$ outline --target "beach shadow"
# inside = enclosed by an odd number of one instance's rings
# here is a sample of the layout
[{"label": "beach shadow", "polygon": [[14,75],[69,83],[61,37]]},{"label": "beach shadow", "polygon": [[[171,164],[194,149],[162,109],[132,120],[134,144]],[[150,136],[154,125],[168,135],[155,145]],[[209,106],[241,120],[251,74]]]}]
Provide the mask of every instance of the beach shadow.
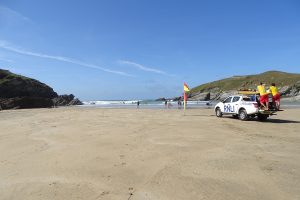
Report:
[{"label": "beach shadow", "polygon": [[209,117],[214,116],[215,118],[215,115],[211,115],[197,114],[194,114],[190,115],[183,115],[186,116],[202,116]]},{"label": "beach shadow", "polygon": [[265,121],[261,121],[264,123],[280,123],[278,124],[283,123],[300,123],[300,121],[289,120],[277,119],[268,119]]},{"label": "beach shadow", "polygon": [[[264,121],[259,121],[256,117],[254,118],[250,118],[246,121],[250,122],[254,122],[269,123],[276,123],[280,124],[291,123],[300,123],[300,121],[289,120],[279,119],[275,119],[269,118]],[[224,116],[221,118],[226,118],[236,120],[240,120],[237,118],[235,118],[231,116]],[[213,114],[212,116],[214,116]]]}]

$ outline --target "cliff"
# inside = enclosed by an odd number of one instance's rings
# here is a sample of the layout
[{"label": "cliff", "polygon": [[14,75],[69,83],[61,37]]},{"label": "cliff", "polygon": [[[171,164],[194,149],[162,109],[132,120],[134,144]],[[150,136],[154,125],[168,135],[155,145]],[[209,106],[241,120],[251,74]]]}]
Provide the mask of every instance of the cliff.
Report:
[{"label": "cliff", "polygon": [[257,85],[261,82],[265,83],[268,88],[271,83],[275,83],[279,90],[283,98],[286,97],[292,98],[296,100],[300,99],[300,74],[282,72],[278,71],[268,71],[263,73],[254,75],[238,76],[234,76],[229,78],[223,79],[200,85],[196,87],[192,88],[189,94],[189,98],[192,100],[217,100],[229,95],[234,94],[239,90],[247,89],[256,90]]},{"label": "cliff", "polygon": [[[1,109],[31,108],[43,108],[52,107],[57,105],[61,106],[63,105],[67,105],[82,104],[78,99],[74,99],[74,95],[59,95],[49,86],[34,79],[12,73],[7,70],[0,69],[0,103]],[[57,102],[62,102],[58,105]]]}]

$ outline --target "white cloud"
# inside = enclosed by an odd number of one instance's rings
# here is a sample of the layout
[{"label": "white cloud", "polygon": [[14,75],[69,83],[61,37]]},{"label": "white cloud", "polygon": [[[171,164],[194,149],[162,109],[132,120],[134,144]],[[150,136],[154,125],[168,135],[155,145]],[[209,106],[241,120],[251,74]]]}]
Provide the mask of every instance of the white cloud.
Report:
[{"label": "white cloud", "polygon": [[160,74],[167,75],[171,76],[172,75],[168,74],[165,72],[161,70],[153,68],[147,67],[141,64],[130,61],[124,60],[119,61],[120,64],[124,64],[133,66],[141,70],[155,73]]},{"label": "white cloud", "polygon": [[87,63],[71,58],[66,57],[49,55],[41,53],[33,52],[29,51],[10,45],[6,42],[2,40],[0,40],[0,48],[1,48],[17,53],[25,55],[43,58],[55,60],[65,62],[74,64],[82,66],[87,68],[91,68],[100,70],[106,72],[120,75],[124,76],[135,77],[132,75],[124,72],[108,69],[109,68],[104,68],[100,66],[93,64]]}]

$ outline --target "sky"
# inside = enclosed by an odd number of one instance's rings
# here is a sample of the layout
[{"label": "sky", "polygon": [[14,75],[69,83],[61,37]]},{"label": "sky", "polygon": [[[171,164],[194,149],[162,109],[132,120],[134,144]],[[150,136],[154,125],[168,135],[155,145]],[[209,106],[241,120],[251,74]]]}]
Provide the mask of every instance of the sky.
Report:
[{"label": "sky", "polygon": [[31,0],[0,0],[0,68],[9,70],[15,73],[34,78],[49,85],[59,94],[73,94],[81,100],[144,99],[181,96],[184,81],[192,88],[204,83],[237,75],[257,74],[270,70],[276,70],[300,74],[300,0],[247,0],[243,1],[237,0],[103,0],[70,1],[54,0],[49,1]]}]

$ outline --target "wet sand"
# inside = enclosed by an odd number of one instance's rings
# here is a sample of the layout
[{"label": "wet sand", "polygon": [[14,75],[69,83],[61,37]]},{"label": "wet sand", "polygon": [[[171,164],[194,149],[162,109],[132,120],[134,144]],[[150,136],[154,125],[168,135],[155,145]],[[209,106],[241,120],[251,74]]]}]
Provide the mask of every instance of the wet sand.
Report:
[{"label": "wet sand", "polygon": [[240,199],[247,200],[259,199],[264,200],[295,200],[300,198],[300,109],[289,109],[279,113],[266,122],[250,121],[243,122],[230,117],[216,118],[212,109],[197,109],[187,110],[185,117],[181,110],[118,109],[83,108],[67,108],[0,111],[0,199],[11,200],[34,200],[38,199],[49,200],[71,200],[75,199],[92,200],[105,199],[118,200],[141,200],[145,199],[158,200],[193,200],[197,199],[228,200]]}]

